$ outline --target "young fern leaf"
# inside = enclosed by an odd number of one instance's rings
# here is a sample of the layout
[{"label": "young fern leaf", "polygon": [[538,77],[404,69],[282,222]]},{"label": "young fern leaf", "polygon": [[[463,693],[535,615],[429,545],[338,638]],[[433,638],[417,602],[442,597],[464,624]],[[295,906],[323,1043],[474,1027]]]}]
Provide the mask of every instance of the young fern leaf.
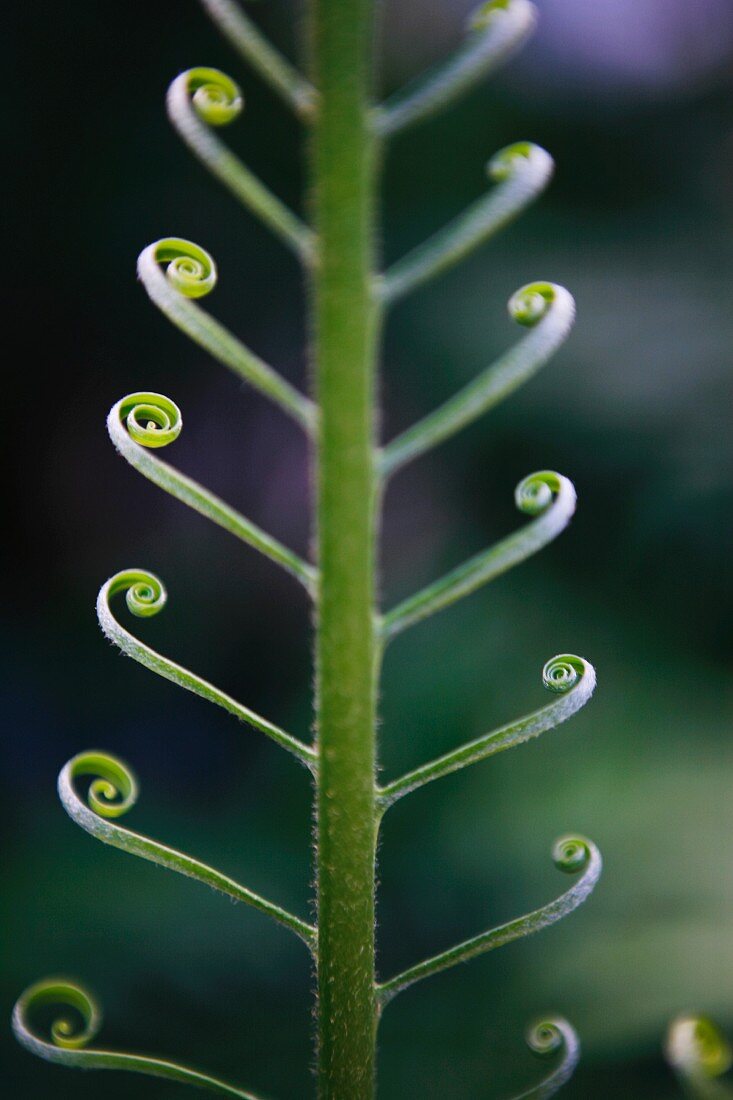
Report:
[{"label": "young fern leaf", "polygon": [[[16,1038],[30,1052],[50,1062],[65,1066],[86,1069],[123,1070],[166,1079],[242,1100],[265,1100],[253,1093],[239,1088],[222,1080],[175,1062],[145,1055],[88,1047],[97,1035],[102,1023],[101,1009],[90,993],[82,987],[63,978],[50,978],[32,985],[23,992],[14,1006],[12,1024]],[[64,1012],[51,1023],[49,1038],[45,1036],[31,1023],[33,1014],[50,1006],[55,1007]]]},{"label": "young fern leaf", "polygon": [[[316,931],[313,926],[212,868],[184,853],[116,824],[113,819],[127,813],[134,805],[138,796],[138,783],[131,769],[118,758],[99,750],[89,750],[74,757],[63,768],[58,777],[58,795],[68,815],[88,833],[105,843],[193,879],[238,901],[242,901],[267,915],[300,937],[311,950],[315,949]],[[92,776],[86,804],[75,788],[75,779]]]},{"label": "young fern leaf", "polygon": [[97,614],[100,626],[107,638],[127,655],[158,675],[222,708],[242,721],[266,734],[269,738],[290,752],[311,770],[315,768],[317,756],[312,748],[265,719],[200,677],[158,653],[135,637],[119,623],[112,613],[110,602],[115,595],[125,592],[128,610],[134,615],[145,618],[156,615],[164,608],[167,601],[167,593],[161,580],[149,571],[130,569],[118,573],[107,580],[100,590],[97,601]]},{"label": "young fern leaf", "polygon": [[382,303],[389,305],[460,261],[517,217],[544,189],[552,174],[554,163],[549,154],[539,146],[528,142],[519,142],[502,149],[487,164],[487,173],[497,186],[447,225],[390,267],[377,283],[377,291]]},{"label": "young fern leaf", "polygon": [[[166,317],[187,336],[239,377],[276,403],[308,432],[312,432],[317,418],[314,403],[291,385],[217,321],[191,300],[208,295],[218,282],[216,265],[210,254],[194,243],[181,238],[164,238],[148,246],[139,255],[137,265],[138,276],[150,298]],[[166,264],[165,274],[161,269],[160,264]]]},{"label": "young fern leaf", "polygon": [[540,471],[527,476],[515,489],[515,504],[521,512],[538,517],[522,529],[472,558],[402,602],[384,616],[381,625],[382,636],[386,642],[407,628],[456,602],[539,551],[563,531],[574,514],[577,494],[571,481],[554,471]]},{"label": "young fern leaf", "polygon": [[531,1050],[540,1057],[549,1057],[559,1052],[561,1056],[559,1064],[540,1084],[514,1097],[513,1100],[547,1100],[563,1087],[572,1076],[580,1058],[580,1044],[575,1030],[567,1021],[560,1017],[552,1017],[535,1024],[526,1034],[526,1041]]},{"label": "young fern leaf", "polygon": [[533,29],[536,19],[536,10],[529,0],[491,0],[479,6],[468,20],[466,40],[454,55],[391,97],[373,113],[375,130],[382,137],[389,137],[442,110],[497,68],[521,46]]},{"label": "young fern leaf", "polygon": [[178,437],[182,429],[182,417],[179,407],[164,395],[148,392],[138,392],[126,396],[111,408],[107,421],[108,432],[117,451],[140,473],[180,501],[192,508],[284,568],[302,583],[312,597],[315,591],[318,571],[300,557],[195,481],[153,455],[150,451],[169,445]]},{"label": "young fern leaf", "polygon": [[679,1017],[670,1024],[664,1051],[668,1061],[686,1092],[694,1100],[730,1100],[733,1096],[733,1084],[719,1080],[733,1065],[733,1050],[724,1035],[712,1021],[702,1016],[686,1015]]},{"label": "young fern leaf", "polygon": [[242,10],[233,0],[201,0],[202,6],[215,24],[238,52],[302,119],[307,122],[312,119],[317,103],[317,90],[271,44]]},{"label": "young fern leaf", "polygon": [[[560,696],[553,703],[414,770],[380,789],[375,783],[378,676],[382,647],[392,636],[463,597],[539,550],[566,527],[575,509],[575,492],[570,480],[543,470],[519,483],[515,503],[534,521],[382,615],[374,608],[381,480],[478,417],[537,371],[568,334],[573,318],[573,298],[555,283],[530,283],[510,299],[510,315],[533,331],[458,394],[380,451],[376,446],[376,368],[385,307],[456,263],[516,217],[545,188],[554,167],[548,152],[524,141],[501,150],[487,166],[495,188],[381,275],[376,275],[376,216],[380,141],[446,106],[511,53],[531,31],[535,11],[529,0],[488,0],[474,13],[467,41],[455,57],[376,109],[371,105],[373,0],[308,0],[313,84],[275,50],[233,0],[202,0],[203,7],[239,52],[315,132],[309,150],[311,201],[317,235],[263,185],[212,131],[235,120],[244,105],[239,87],[218,69],[189,69],[171,83],[167,100],[171,121],[195,156],[301,258],[308,282],[314,401],[302,394],[194,302],[216,286],[216,265],[209,253],[185,239],[165,237],[142,251],[137,272],[151,300],[185,335],[291,415],[314,441],[318,571],[205,489],[151,453],[178,438],[182,414],[170,399],[154,393],[133,393],[113,406],[107,426],[116,448],[144,476],[282,565],[300,579],[316,602],[316,746],[307,745],[136,638],[115,618],[109,602],[124,591],[129,611],[140,618],[158,614],[168,598],[160,578],[141,569],[118,572],[103,585],[96,604],[100,626],[109,640],[139,663],[263,732],[307,767],[316,779],[318,929],[187,855],[115,823],[136,802],[137,782],[126,764],[100,751],[81,753],[62,769],[58,789],[69,816],[101,841],[182,873],[265,912],[303,939],[317,958],[319,1094],[324,1100],[373,1100],[376,1026],[380,1011],[398,992],[425,977],[551,925],[578,907],[595,887],[602,859],[593,842],[572,836],[558,840],[553,853],[558,869],[580,876],[569,890],[542,908],[465,941],[379,984],[375,980],[375,856],[380,815],[408,791],[540,734],[570,717],[589,699],[596,680],[591,664],[569,654],[552,659],[543,670],[544,685]],[[127,1069],[198,1086],[225,1096],[256,1100],[253,1094],[166,1059],[91,1048],[102,1018],[94,1000],[83,988],[63,979],[50,979],[27,989],[15,1006],[14,1027],[21,1044],[50,1061],[91,1068]],[[560,1063],[541,1083],[514,1100],[545,1100],[570,1077],[580,1049],[573,1029],[560,1018],[543,1021],[529,1034],[530,1046],[539,1053],[560,1053]],[[46,1037],[31,1024],[31,1013],[55,1005],[64,1007]],[[91,777],[86,803],[74,786],[81,777]]]},{"label": "young fern leaf", "polygon": [[199,67],[185,71],[173,80],[167,93],[167,110],[170,121],[186,144],[205,167],[225,185],[228,189],[305,263],[311,262],[314,251],[314,236],[310,229],[247,168],[212,132],[212,128],[228,125],[240,115],[245,102],[237,84],[223,72],[212,68]]},{"label": "young fern leaf", "polygon": [[382,451],[379,460],[379,471],[386,479],[409,462],[435,447],[474,421],[510,395],[539,371],[565,341],[571,330],[575,316],[574,297],[564,288],[555,283],[535,282],[522,287],[513,294],[508,303],[509,316],[517,323],[531,329],[526,336],[475,379],[434,411],[392,440]]},{"label": "young fern leaf", "polygon": [[599,851],[593,842],[582,837],[568,836],[558,840],[553,849],[553,859],[558,869],[568,874],[580,874],[578,881],[567,891],[552,902],[532,912],[498,927],[486,931],[406,970],[389,980],[377,985],[378,1002],[382,1008],[399,993],[418,981],[515,940],[540,931],[562,919],[581,905],[594,889],[602,868],[602,859]]},{"label": "young fern leaf", "polygon": [[595,668],[582,658],[567,653],[553,658],[545,664],[542,673],[543,685],[559,697],[544,707],[462,746],[432,761],[421,766],[379,789],[379,804],[383,812],[405,795],[435,780],[534,738],[566,721],[576,713],[589,701],[596,686]]}]

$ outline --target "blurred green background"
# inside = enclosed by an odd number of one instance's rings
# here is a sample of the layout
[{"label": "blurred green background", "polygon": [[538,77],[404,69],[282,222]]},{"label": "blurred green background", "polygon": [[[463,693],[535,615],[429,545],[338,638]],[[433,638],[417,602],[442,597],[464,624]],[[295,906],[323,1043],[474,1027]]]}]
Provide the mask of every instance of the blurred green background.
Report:
[{"label": "blurred green background", "polygon": [[[396,479],[387,500],[382,575],[387,604],[514,528],[513,487],[530,470],[553,467],[574,479],[581,503],[572,529],[540,556],[396,642],[385,667],[381,753],[386,777],[542,704],[541,664],[564,650],[587,655],[600,672],[596,700],[565,728],[412,796],[386,818],[380,854],[379,959],[384,974],[545,901],[567,885],[548,857],[555,836],[581,830],[602,846],[607,870],[593,899],[562,925],[413,988],[385,1013],[380,1044],[381,1097],[498,1098],[528,1086],[544,1072],[522,1045],[523,1026],[548,1010],[565,1013],[581,1033],[585,1059],[564,1097],[678,1097],[659,1050],[668,1018],[685,1009],[708,1012],[733,1033],[733,745],[730,738],[731,494],[730,366],[733,355],[733,7],[728,0],[537,0],[543,22],[524,54],[486,88],[393,144],[384,185],[384,256],[392,260],[483,192],[489,154],[519,138],[539,141],[559,163],[550,192],[498,241],[396,309],[387,334],[382,384],[386,436],[428,411],[518,338],[504,304],[519,284],[542,277],[568,285],[580,309],[573,339],[536,380],[494,413]],[[304,314],[301,281],[291,257],[194,163],[165,122],[166,83],[183,67],[215,64],[242,81],[249,106],[225,138],[277,193],[298,206],[303,186],[298,127],[207,23],[195,0],[121,6],[106,0],[9,5],[12,56],[3,110],[13,155],[4,174],[4,197],[18,249],[6,287],[21,343],[7,359],[5,429],[12,439],[4,615],[4,857],[2,1006],[6,1019],[21,988],[47,973],[77,975],[106,1004],[105,1043],[182,1057],[276,1097],[312,1095],[309,966],[303,946],[259,915],[98,844],[68,821],[55,796],[55,775],[69,756],[90,746],[111,749],[137,768],[143,791],[130,825],[214,863],[260,892],[307,913],[310,879],[310,799],[305,774],[261,737],[118,656],[99,636],[92,606],[100,582],[130,564],[157,570],[170,587],[167,613],[138,627],[146,639],[301,736],[309,731],[310,643],[306,601],[288,577],[144,482],[114,456],[103,425],[108,406],[133,389],[162,390],[180,403],[187,424],[173,460],[302,553],[309,543],[307,454],[295,428],[167,325],[134,282],[134,257],[152,239],[175,233],[210,248],[221,266],[211,310],[292,380],[304,384]],[[467,0],[388,0],[381,19],[382,87],[389,91],[458,44]],[[19,1049],[2,1028],[4,1077],[13,1098],[178,1097],[183,1088],[119,1075],[83,1075],[39,1063]],[[273,0],[250,8],[288,53],[295,54],[301,5]]]}]

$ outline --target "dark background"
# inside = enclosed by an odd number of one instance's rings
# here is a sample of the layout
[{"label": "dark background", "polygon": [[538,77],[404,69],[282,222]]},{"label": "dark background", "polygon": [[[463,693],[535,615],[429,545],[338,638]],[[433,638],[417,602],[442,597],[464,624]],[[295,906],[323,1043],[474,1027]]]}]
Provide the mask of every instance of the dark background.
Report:
[{"label": "dark background", "polygon": [[[456,108],[394,142],[384,181],[384,254],[392,260],[483,192],[488,155],[518,138],[541,142],[559,163],[551,191],[514,226],[463,266],[398,306],[389,325],[382,378],[386,436],[428,411],[518,338],[504,307],[514,288],[537,277],[564,282],[576,296],[580,315],[572,340],[543,373],[509,402],[397,479],[387,499],[382,574],[386,605],[516,526],[512,488],[530,470],[552,467],[574,478],[581,504],[572,528],[537,558],[395,643],[385,667],[381,755],[387,777],[543,703],[539,669],[553,653],[579,651],[598,666],[598,696],[568,727],[408,798],[387,817],[380,850],[380,966],[385,974],[547,900],[566,885],[548,860],[553,838],[570,829],[593,836],[607,859],[597,894],[563,925],[415,987],[385,1013],[380,1042],[381,1097],[499,1098],[526,1087],[544,1071],[521,1046],[524,1024],[548,1010],[567,1014],[583,1037],[584,1062],[563,1097],[678,1097],[660,1050],[668,1020],[683,1009],[706,1011],[733,1033],[733,745],[730,738],[731,504],[730,366],[733,346],[733,8],[728,0],[538,0],[543,23],[521,58]],[[6,260],[5,435],[11,439],[4,594],[4,819],[2,1013],[28,983],[48,974],[72,974],[95,989],[107,1009],[103,1043],[179,1057],[274,1097],[312,1094],[309,967],[303,946],[258,914],[97,843],[70,823],[55,797],[55,774],[73,753],[101,746],[130,760],[143,786],[130,826],[186,849],[305,915],[311,878],[309,789],[303,772],[262,737],[120,657],[100,638],[92,606],[100,582],[130,564],[158,570],[170,588],[166,614],[135,626],[144,638],[293,732],[308,735],[311,670],[307,606],[295,582],[148,484],[115,457],[104,428],[105,411],[127,391],[160,389],[182,405],[186,427],[171,459],[300,552],[307,551],[309,494],[305,449],[296,428],[167,325],[133,279],[136,253],[153,239],[175,233],[199,241],[218,258],[221,284],[206,306],[293,381],[305,383],[303,292],[294,261],[185,151],[163,116],[166,82],[189,65],[219,65],[243,83],[248,111],[224,137],[276,192],[298,207],[303,184],[297,124],[212,29],[194,0],[128,5],[78,0],[73,4],[7,5],[12,47],[2,107],[10,148],[3,198],[16,248]],[[389,0],[382,23],[383,87],[390,90],[459,42],[466,0]],[[110,1073],[101,1079],[38,1063],[3,1031],[4,1074],[12,1097],[177,1097],[183,1087]],[[273,0],[250,8],[288,53],[294,54],[301,6]]]}]

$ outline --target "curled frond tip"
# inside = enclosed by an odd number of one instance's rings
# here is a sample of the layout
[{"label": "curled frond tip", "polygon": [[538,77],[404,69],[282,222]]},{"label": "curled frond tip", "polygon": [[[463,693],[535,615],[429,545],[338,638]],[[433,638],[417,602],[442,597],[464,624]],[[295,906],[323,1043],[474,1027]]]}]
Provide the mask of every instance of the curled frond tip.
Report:
[{"label": "curled frond tip", "polygon": [[[12,1025],[16,1038],[30,1052],[50,1062],[70,1067],[105,1070],[124,1070],[170,1080],[241,1100],[261,1100],[253,1094],[212,1076],[176,1062],[140,1054],[89,1047],[101,1027],[102,1013],[94,997],[79,984],[64,978],[49,978],[28,987],[20,996],[14,1007]],[[41,1026],[51,1010],[50,1024],[46,1027]]]},{"label": "curled frond tip", "polygon": [[574,1028],[563,1017],[548,1017],[537,1022],[528,1031],[525,1037],[529,1047],[537,1056],[544,1059],[559,1054],[560,1061],[551,1073],[539,1084],[518,1096],[513,1100],[546,1100],[557,1092],[571,1077],[578,1063],[580,1056],[580,1043]]},{"label": "curled frond tip", "polygon": [[538,1021],[529,1028],[525,1036],[528,1047],[535,1053],[540,1056],[552,1055],[568,1045],[568,1029],[575,1038],[575,1032],[567,1022],[560,1018],[549,1018]]},{"label": "curled frond tip", "polygon": [[523,141],[510,144],[493,155],[487,164],[486,169],[488,177],[497,182],[504,182],[520,171],[528,171],[532,170],[532,174],[539,173],[546,179],[551,173],[554,167],[553,159],[547,151],[535,143]]},{"label": "curled frond tip", "polygon": [[508,304],[508,311],[511,318],[517,323],[526,327],[532,327],[545,317],[551,307],[561,294],[570,300],[572,309],[572,298],[564,288],[549,282],[536,281],[525,285],[518,289],[510,298]]},{"label": "curled frond tip", "polygon": [[181,432],[183,424],[181,411],[175,403],[164,395],[158,393],[141,391],[127,395],[118,402],[110,414],[122,422],[131,438],[137,443],[148,448],[160,448],[168,445],[177,439]]},{"label": "curled frond tip", "polygon": [[[63,978],[49,978],[31,985],[19,996],[13,1011],[13,1030],[19,1041],[29,1049],[53,1061],[65,1061],[64,1052],[78,1051],[89,1044],[96,1036],[102,1024],[101,1009],[91,994],[81,987]],[[47,1038],[33,1023],[32,1019],[38,1011],[51,1006],[61,1011],[59,1015],[54,1014],[49,1026]]]},{"label": "curled frond tip", "polygon": [[507,13],[523,17],[530,25],[534,22],[535,14],[534,5],[528,0],[485,0],[469,14],[467,26],[470,31],[479,32],[487,30],[499,20],[506,17]]},{"label": "curled frond tip", "polygon": [[[58,793],[64,808],[74,822],[91,835],[104,843],[195,880],[220,892],[237,901],[242,901],[268,915],[298,935],[312,951],[317,936],[314,927],[216,869],[183,852],[119,825],[113,819],[121,816],[135,805],[138,794],[137,780],[129,767],[115,756],[99,750],[89,750],[79,754],[66,763],[58,778]],[[90,779],[86,792],[78,788],[77,780]]]},{"label": "curled frond tip", "polygon": [[518,510],[528,515],[537,516],[543,514],[559,497],[567,497],[569,502],[572,497],[573,507],[575,502],[575,491],[573,485],[568,479],[553,471],[546,470],[533,473],[524,478],[517,486],[515,490],[515,503]]},{"label": "curled frond tip", "polygon": [[206,67],[196,67],[183,72],[173,80],[169,88],[169,106],[174,109],[179,96],[189,97],[196,113],[201,120],[212,126],[224,126],[235,120],[244,108],[244,98],[238,85],[226,74],[218,69]]},{"label": "curled frond tip", "polygon": [[678,1075],[690,1084],[715,1081],[729,1070],[733,1064],[733,1048],[715,1023],[706,1017],[688,1014],[676,1018],[669,1027],[665,1048],[668,1061]]},{"label": "curled frond tip", "polygon": [[128,609],[134,615],[141,618],[151,617],[157,614],[165,607],[167,600],[167,591],[161,579],[151,572],[138,569],[130,569],[121,571],[114,575],[105,583],[100,594],[106,605],[116,594],[124,592]]},{"label": "curled frond tip", "polygon": [[165,274],[169,283],[185,298],[198,298],[209,294],[216,285],[218,276],[215,261],[207,251],[196,244],[183,238],[170,237],[160,239],[143,250],[138,260],[138,271],[141,281],[149,288],[150,277],[161,263],[166,265]]},{"label": "curled frond tip", "polygon": [[135,806],[139,792],[137,779],[129,766],[113,755],[97,750],[90,750],[79,754],[70,760],[59,775],[59,787],[62,799],[68,810],[68,794],[76,804],[80,800],[73,787],[75,779],[85,776],[93,777],[87,792],[87,801],[90,809],[99,817],[109,819],[122,816]]},{"label": "curled frond tip", "polygon": [[542,673],[543,684],[545,688],[556,694],[565,694],[573,689],[579,682],[582,677],[592,670],[588,662],[581,658],[571,654],[563,654],[554,657],[544,665]]},{"label": "curled frond tip", "polygon": [[553,846],[552,855],[553,861],[557,869],[568,874],[574,875],[584,872],[588,867],[596,851],[595,846],[585,838],[568,834],[558,839]]},{"label": "curled frond tip", "polygon": [[139,569],[127,569],[115,574],[102,585],[97,598],[97,614],[100,627],[107,638],[123,652],[153,672],[215,704],[264,733],[291,752],[310,768],[314,765],[316,755],[313,749],[237,701],[207,681],[148,646],[129,632],[115,616],[110,603],[117,594],[125,593],[128,609],[138,617],[153,617],[165,607],[168,595],[162,581],[153,573]]}]

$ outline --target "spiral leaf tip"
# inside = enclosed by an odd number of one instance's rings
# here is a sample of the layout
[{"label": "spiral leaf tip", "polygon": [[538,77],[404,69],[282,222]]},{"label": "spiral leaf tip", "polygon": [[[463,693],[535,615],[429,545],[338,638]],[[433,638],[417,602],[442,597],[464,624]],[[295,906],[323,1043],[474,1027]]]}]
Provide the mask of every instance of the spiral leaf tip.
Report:
[{"label": "spiral leaf tip", "polygon": [[600,858],[600,854],[592,841],[580,836],[567,835],[558,839],[553,846],[552,855],[553,861],[557,869],[567,874],[575,874],[585,871],[594,857]]},{"label": "spiral leaf tip", "polygon": [[98,750],[89,750],[74,757],[66,764],[59,775],[58,784],[60,796],[65,806],[70,810],[70,804],[77,806],[80,800],[74,785],[76,779],[82,777],[92,777],[87,796],[88,807],[100,817],[107,819],[117,818],[128,812],[136,803],[139,791],[137,779],[131,769],[120,759],[108,753]]},{"label": "spiral leaf tip", "polygon": [[562,300],[573,319],[575,304],[571,294],[564,288],[554,283],[537,281],[523,286],[512,295],[508,302],[508,313],[515,322],[525,327],[533,327],[546,316],[555,303]]},{"label": "spiral leaf tip", "polygon": [[515,1100],[545,1100],[554,1095],[570,1080],[580,1059],[580,1041],[574,1028],[563,1017],[549,1017],[538,1022],[526,1032],[526,1042],[534,1054],[543,1059],[559,1054],[560,1060],[556,1067],[542,1082],[515,1098]]},{"label": "spiral leaf tip", "polygon": [[496,16],[507,11],[512,4],[512,0],[488,0],[481,4],[470,14],[468,22],[469,29],[475,31],[485,30],[489,26]]},{"label": "spiral leaf tip", "polygon": [[572,1026],[564,1019],[560,1017],[550,1017],[536,1022],[528,1030],[525,1037],[528,1047],[536,1054],[541,1057],[545,1057],[578,1043],[577,1034]]},{"label": "spiral leaf tip", "polygon": [[217,69],[205,67],[196,67],[181,73],[172,83],[169,89],[169,99],[173,99],[182,94],[190,98],[197,115],[210,126],[224,126],[235,120],[243,110],[244,99],[239,87],[228,75]]},{"label": "spiral leaf tip", "polygon": [[12,1025],[16,1038],[29,1052],[55,1064],[83,1069],[120,1070],[166,1079],[242,1100],[261,1100],[255,1094],[183,1064],[142,1054],[92,1047],[90,1045],[102,1026],[102,1012],[94,997],[80,985],[65,978],[48,978],[28,987],[18,999],[13,1010]]},{"label": "spiral leaf tip", "polygon": [[718,1078],[729,1070],[733,1064],[733,1049],[721,1031],[714,1022],[705,1017],[692,1015],[683,1015],[674,1020],[669,1028],[666,1045],[667,1058],[673,1068],[684,1076],[702,1075],[707,1078]]},{"label": "spiral leaf tip", "polygon": [[542,677],[545,688],[557,694],[564,694],[573,689],[579,682],[592,668],[584,659],[571,654],[562,654],[552,658],[543,666]]},{"label": "spiral leaf tip", "polygon": [[[27,988],[18,999],[14,1007],[12,1025],[17,1039],[32,1052],[52,1057],[53,1050],[66,1051],[79,1050],[88,1045],[96,1036],[102,1024],[101,1009],[92,995],[82,987],[64,978],[49,978],[38,982]],[[36,1028],[32,1018],[47,1006],[60,1010],[63,1014],[54,1017],[48,1028],[48,1038]]]},{"label": "spiral leaf tip", "polygon": [[193,242],[182,238],[171,237],[162,239],[147,247],[141,254],[138,261],[138,270],[142,281],[148,285],[147,281],[152,273],[150,265],[166,264],[165,273],[169,283],[185,298],[198,298],[209,294],[216,286],[218,275],[214,259],[208,252]]},{"label": "spiral leaf tip", "polygon": [[107,581],[100,591],[100,598],[106,605],[111,598],[118,593],[125,592],[127,606],[131,613],[138,617],[144,618],[154,616],[164,608],[167,601],[167,592],[163,583],[155,574],[144,570],[130,569],[117,573]]},{"label": "spiral leaf tip", "polygon": [[153,392],[135,392],[121,399],[111,410],[110,417],[119,419],[126,428],[131,438],[142,446],[153,449],[167,446],[178,438],[182,429],[182,415],[178,406],[164,395]]},{"label": "spiral leaf tip", "polygon": [[571,481],[554,471],[537,471],[523,479],[517,486],[515,492],[515,502],[519,511],[531,515],[539,515],[547,510],[557,497],[564,493],[575,502],[575,491]]},{"label": "spiral leaf tip", "polygon": [[487,165],[487,173],[490,179],[496,182],[502,182],[509,179],[518,171],[533,164],[545,166],[549,174],[554,164],[550,154],[540,146],[530,142],[523,141],[514,143],[505,147],[492,156]]}]

